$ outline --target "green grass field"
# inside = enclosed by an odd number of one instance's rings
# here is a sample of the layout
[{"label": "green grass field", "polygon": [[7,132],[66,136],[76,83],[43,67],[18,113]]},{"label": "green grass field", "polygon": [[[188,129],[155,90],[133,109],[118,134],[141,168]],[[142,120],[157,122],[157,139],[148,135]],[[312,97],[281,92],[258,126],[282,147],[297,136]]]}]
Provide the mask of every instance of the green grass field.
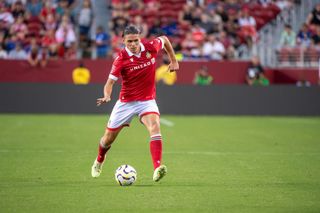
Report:
[{"label": "green grass field", "polygon": [[[107,117],[102,115],[0,115],[0,212],[165,212],[320,212],[320,118],[303,117],[299,118],[283,117],[232,117],[162,116],[175,124],[171,128],[162,124],[162,133],[164,140],[163,162],[168,166],[168,175],[159,183],[152,182],[152,165],[149,150],[149,138],[147,132],[137,119],[133,121],[130,128],[125,128],[110,151],[101,176],[97,179],[91,178],[90,169],[96,154],[98,141],[103,132]],[[119,187],[114,179],[114,171],[120,164],[129,164],[135,167],[138,173],[138,179],[134,186],[127,187]]]}]

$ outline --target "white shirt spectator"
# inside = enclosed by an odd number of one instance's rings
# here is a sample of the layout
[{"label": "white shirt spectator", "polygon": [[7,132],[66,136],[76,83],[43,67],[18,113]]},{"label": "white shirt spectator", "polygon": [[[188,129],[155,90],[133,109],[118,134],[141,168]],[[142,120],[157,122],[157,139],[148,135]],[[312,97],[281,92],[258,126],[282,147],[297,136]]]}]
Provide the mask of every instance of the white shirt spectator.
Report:
[{"label": "white shirt spectator", "polygon": [[23,5],[26,5],[27,0],[6,0],[6,3],[10,5],[11,5],[17,2],[18,1],[22,2]]},{"label": "white shirt spectator", "polygon": [[92,16],[93,16],[91,8],[82,8],[79,15],[79,25],[82,26],[88,26],[88,28],[91,24]]},{"label": "white shirt spectator", "polygon": [[72,25],[66,25],[68,26],[62,25],[58,28],[58,29],[55,34],[56,39],[58,43],[63,43],[68,47],[70,47],[72,43],[76,42],[76,36],[74,31],[72,27]]},{"label": "white shirt spectator", "polygon": [[0,47],[0,59],[4,59],[8,58],[8,56],[7,52]]},{"label": "white shirt spectator", "polygon": [[216,40],[215,36],[211,35],[210,34],[209,39],[207,42],[205,42],[202,48],[202,52],[203,56],[208,57],[212,59],[221,60],[223,59],[223,55],[225,54],[225,48],[223,44],[219,41]]},{"label": "white shirt spectator", "polygon": [[292,3],[287,0],[277,0],[275,3],[281,10],[290,8],[291,6],[292,8]]},{"label": "white shirt spectator", "polygon": [[13,15],[9,12],[3,11],[5,12],[0,12],[0,22],[4,22],[6,24],[4,25],[11,26],[14,22],[15,21]]},{"label": "white shirt spectator", "polygon": [[251,26],[255,27],[256,26],[256,22],[254,18],[251,16],[247,17],[240,17],[238,21],[238,22],[241,27],[246,26]]},{"label": "white shirt spectator", "polygon": [[26,52],[24,52],[26,51],[20,48],[18,48],[11,50],[9,53],[9,54],[8,58],[11,59],[20,60],[24,60],[28,58],[26,57],[28,57]]}]

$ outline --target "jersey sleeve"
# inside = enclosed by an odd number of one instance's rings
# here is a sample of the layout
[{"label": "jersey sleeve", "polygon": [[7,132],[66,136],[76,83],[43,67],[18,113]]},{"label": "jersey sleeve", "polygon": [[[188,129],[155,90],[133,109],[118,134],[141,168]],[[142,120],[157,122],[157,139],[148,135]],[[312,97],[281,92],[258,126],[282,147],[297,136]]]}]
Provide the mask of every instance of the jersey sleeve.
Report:
[{"label": "jersey sleeve", "polygon": [[154,39],[150,42],[152,45],[156,50],[158,52],[162,49],[164,48],[164,39],[160,37],[158,37]]},{"label": "jersey sleeve", "polygon": [[120,76],[122,68],[122,63],[120,57],[121,56],[117,56],[112,65],[112,66],[109,76],[110,79],[117,81]]}]

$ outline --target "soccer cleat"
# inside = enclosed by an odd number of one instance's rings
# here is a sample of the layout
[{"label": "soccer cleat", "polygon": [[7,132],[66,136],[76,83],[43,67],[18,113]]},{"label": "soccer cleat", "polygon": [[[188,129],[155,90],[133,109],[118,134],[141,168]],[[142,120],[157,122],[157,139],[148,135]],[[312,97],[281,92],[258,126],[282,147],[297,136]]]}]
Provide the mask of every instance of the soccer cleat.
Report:
[{"label": "soccer cleat", "polygon": [[102,171],[102,167],[103,163],[101,163],[96,160],[95,160],[92,166],[91,172],[92,176],[92,177],[96,178],[99,177]]},{"label": "soccer cleat", "polygon": [[167,167],[164,165],[160,165],[159,167],[154,170],[153,179],[153,181],[157,182],[161,180],[167,173]]}]

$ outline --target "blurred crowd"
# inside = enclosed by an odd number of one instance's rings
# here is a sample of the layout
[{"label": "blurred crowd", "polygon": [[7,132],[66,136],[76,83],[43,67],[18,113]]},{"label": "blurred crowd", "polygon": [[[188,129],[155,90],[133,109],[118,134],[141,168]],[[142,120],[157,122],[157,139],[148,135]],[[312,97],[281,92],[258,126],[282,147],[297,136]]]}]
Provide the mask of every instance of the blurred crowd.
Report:
[{"label": "blurred crowd", "polygon": [[320,3],[315,6],[315,7],[310,13],[298,32],[296,32],[293,30],[291,25],[287,24],[284,29],[281,35],[278,52],[279,56],[280,62],[293,62],[295,63],[301,61],[309,62],[313,62],[317,63],[320,56]]},{"label": "blurred crowd", "polygon": [[[164,0],[160,1],[150,0],[113,0],[111,5],[112,17],[109,26],[111,30],[112,47],[110,52],[115,53],[122,47],[121,40],[121,33],[124,27],[130,23],[140,26],[143,35],[147,40],[163,34],[167,35],[172,42],[175,50],[181,59],[208,59],[212,60],[233,59],[241,57],[243,47],[250,50],[259,38],[257,31],[265,24],[273,19],[282,10],[292,8],[296,1],[292,0],[208,0],[204,1],[198,0]],[[259,9],[251,7],[258,4]]]},{"label": "blurred crowd", "polygon": [[[181,0],[164,0],[160,1],[152,0],[112,0],[109,8],[110,14],[109,29],[94,25],[95,20],[93,6],[94,0],[0,0],[0,58],[19,59],[27,59],[32,66],[40,65],[45,66],[48,58],[53,59],[99,58],[114,57],[123,46],[122,41],[122,32],[125,26],[131,23],[140,27],[143,37],[148,40],[161,35],[167,35],[172,42],[177,55],[181,59],[208,59],[212,60],[233,59],[241,57],[241,47],[251,48],[259,38],[257,31],[266,23],[274,18],[281,11],[292,7],[297,2],[294,0]],[[299,33],[299,43],[309,43],[304,39],[306,33]],[[320,30],[308,33],[311,37],[316,34],[320,35]],[[287,45],[287,38],[283,38],[283,44]],[[251,6],[256,4],[261,10],[256,9]],[[314,18],[310,18],[306,21],[311,23]],[[261,12],[269,10],[268,14]]]},{"label": "blurred crowd", "polygon": [[82,49],[84,53],[91,47],[92,43],[90,34],[94,16],[94,12],[91,5],[93,3],[89,0],[83,0],[81,6],[75,9],[79,2],[78,0],[0,0],[0,58],[19,59],[27,59],[33,67],[38,64],[45,66],[48,58],[53,59],[63,58],[68,59],[76,59],[78,56],[78,50]]}]

